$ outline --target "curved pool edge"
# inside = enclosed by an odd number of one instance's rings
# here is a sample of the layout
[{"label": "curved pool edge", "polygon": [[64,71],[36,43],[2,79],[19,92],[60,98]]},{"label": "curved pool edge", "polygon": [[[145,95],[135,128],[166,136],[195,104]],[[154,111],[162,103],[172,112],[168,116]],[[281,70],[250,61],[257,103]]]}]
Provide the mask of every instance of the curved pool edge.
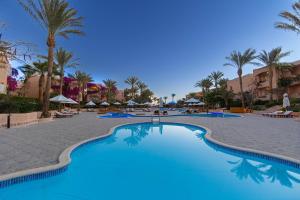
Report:
[{"label": "curved pool edge", "polygon": [[234,153],[238,153],[246,155],[249,155],[254,157],[263,159],[275,162],[279,162],[279,163],[287,165],[295,168],[300,169],[300,160],[295,159],[290,157],[278,154],[272,153],[265,151],[248,148],[235,146],[233,145],[227,144],[218,140],[213,138],[212,135],[213,134],[207,134],[203,137],[205,137],[206,141],[215,146],[218,147],[231,151]]},{"label": "curved pool edge", "polygon": [[[46,178],[57,175],[66,171],[68,167],[72,160],[71,156],[74,151],[82,146],[105,138],[113,134],[116,129],[122,127],[122,126],[138,124],[148,123],[150,122],[135,122],[133,123],[125,123],[117,125],[109,129],[108,133],[103,135],[87,139],[73,145],[65,149],[60,155],[58,159],[58,163],[53,165],[23,170],[16,172],[0,176],[0,189],[24,182],[37,180]],[[217,140],[212,137],[212,131],[207,127],[202,125],[190,123],[166,122],[160,122],[162,123],[178,125],[184,125],[197,127],[206,131],[205,137],[205,141],[213,145],[229,150],[244,154],[252,155],[252,156],[286,164],[300,169],[300,160],[281,155],[271,153],[264,151],[257,150],[248,148],[239,147],[227,144]]]}]

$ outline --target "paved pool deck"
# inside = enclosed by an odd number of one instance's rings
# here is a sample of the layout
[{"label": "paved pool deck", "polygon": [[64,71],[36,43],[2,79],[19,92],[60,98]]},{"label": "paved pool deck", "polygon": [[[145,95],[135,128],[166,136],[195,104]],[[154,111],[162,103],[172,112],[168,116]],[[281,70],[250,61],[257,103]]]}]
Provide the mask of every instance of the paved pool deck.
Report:
[{"label": "paved pool deck", "polygon": [[[114,126],[126,123],[146,122],[150,122],[151,118],[139,117],[141,118],[119,119],[96,119],[97,113],[82,113],[72,118],[64,119],[57,119],[52,122],[25,126],[8,129],[0,128],[0,175],[8,174],[22,170],[51,165],[57,163],[59,155],[68,147],[81,141],[94,137],[104,135]],[[293,119],[277,119],[264,117],[257,115],[249,114],[244,117],[238,118],[204,118],[182,117],[169,117],[161,118],[161,122],[167,122],[188,123],[202,125],[212,130],[212,137],[221,142],[231,145],[269,152],[289,157],[300,160],[300,122]]]}]

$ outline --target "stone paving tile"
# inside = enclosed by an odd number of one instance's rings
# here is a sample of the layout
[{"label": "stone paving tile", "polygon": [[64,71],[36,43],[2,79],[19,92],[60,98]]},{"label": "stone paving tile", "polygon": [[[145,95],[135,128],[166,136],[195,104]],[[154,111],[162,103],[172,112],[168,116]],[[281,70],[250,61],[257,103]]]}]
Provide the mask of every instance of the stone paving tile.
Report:
[{"label": "stone paving tile", "polygon": [[[21,170],[45,166],[56,163],[60,154],[68,147],[81,141],[89,138],[106,134],[114,126],[126,123],[145,122],[149,122],[150,118],[112,119],[97,119],[95,113],[83,113],[70,119],[59,119],[49,123],[37,124],[9,129],[0,128],[0,175],[15,172]],[[241,118],[205,118],[183,117],[174,117],[162,118],[162,121],[169,122],[189,123],[198,124],[210,128],[213,132],[213,137],[218,140],[225,143],[237,146],[250,148],[288,156],[300,160],[300,122],[292,119],[273,119],[255,115],[248,115]]]}]

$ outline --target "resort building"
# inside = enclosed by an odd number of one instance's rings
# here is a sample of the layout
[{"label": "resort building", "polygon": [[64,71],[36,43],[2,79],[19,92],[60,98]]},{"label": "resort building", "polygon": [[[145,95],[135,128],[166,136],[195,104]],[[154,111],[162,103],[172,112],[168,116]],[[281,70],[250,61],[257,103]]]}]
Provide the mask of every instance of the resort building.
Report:
[{"label": "resort building", "polygon": [[[291,98],[300,98],[300,80],[296,77],[300,77],[300,61],[296,61],[292,63],[294,65],[288,70],[279,70],[274,68],[273,71],[272,89],[273,91],[273,99],[280,99],[283,92],[287,92]],[[263,68],[254,69],[252,74],[248,74],[242,77],[243,82],[243,86],[244,92],[252,92],[254,95],[256,100],[269,100],[270,98],[269,78],[268,71],[268,67],[261,67]],[[228,89],[232,91],[236,94],[236,98],[239,98],[238,94],[240,93],[239,78],[232,79],[227,82]],[[285,88],[278,88],[278,82],[283,79],[291,81]]]},{"label": "resort building", "polygon": [[[72,80],[69,78],[65,77],[64,90],[65,96],[67,96],[77,101],[80,99],[80,101],[85,100],[83,101],[88,101],[92,100],[96,103],[103,101],[106,101],[105,95],[103,90],[100,89],[104,86],[100,85],[102,84],[93,83],[89,83],[87,86],[88,88],[84,90],[85,95],[83,100],[82,95],[77,96],[78,92],[78,85],[76,80]],[[21,96],[38,99],[40,91],[39,84],[40,75],[38,74],[34,74],[34,75],[27,79],[27,81],[19,87],[19,88],[15,93],[16,95]],[[52,92],[59,93],[60,76],[55,76],[52,80],[52,86],[51,88]],[[122,102],[125,100],[124,95],[124,91],[122,90],[118,90],[117,88],[116,93],[116,100]],[[46,81],[47,75],[45,75],[44,86],[41,91],[45,91]]]},{"label": "resort building", "polygon": [[0,94],[2,94],[6,93],[7,83],[7,76],[9,75],[11,67],[8,60],[6,56],[2,55],[0,55]]},{"label": "resort building", "polygon": [[[247,74],[242,77],[243,84],[243,88],[244,92],[251,92],[253,88],[254,79],[253,74]],[[239,78],[235,78],[235,79],[230,80],[227,82],[227,86],[228,90],[232,91],[235,95],[236,94],[235,98],[240,98],[239,93],[240,95],[240,89]]]}]

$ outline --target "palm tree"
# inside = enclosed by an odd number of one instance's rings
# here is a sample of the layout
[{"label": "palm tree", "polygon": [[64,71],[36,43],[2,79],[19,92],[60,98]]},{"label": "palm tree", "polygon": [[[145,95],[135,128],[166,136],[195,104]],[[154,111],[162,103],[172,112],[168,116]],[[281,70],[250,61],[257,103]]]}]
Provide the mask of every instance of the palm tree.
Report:
[{"label": "palm tree", "polygon": [[168,97],[166,96],[163,97],[165,103],[166,105]]},{"label": "palm tree", "polygon": [[229,79],[223,78],[219,80],[220,90],[220,95],[223,100],[224,100],[226,107],[227,109],[229,106],[229,100],[233,98],[234,96],[234,92],[233,94],[232,90],[228,90],[227,84],[228,80]]},{"label": "palm tree", "polygon": [[109,103],[113,103],[115,93],[117,82],[113,80],[109,79],[107,79],[102,82],[105,84],[106,90],[106,96],[107,100]]},{"label": "palm tree", "polygon": [[64,71],[66,67],[75,67],[79,65],[77,61],[78,60],[73,60],[73,55],[72,53],[67,51],[62,48],[60,48],[56,51],[55,56],[56,64],[59,68],[60,72],[60,92],[61,96],[63,92],[64,74]]},{"label": "palm tree", "polygon": [[217,72],[212,72],[210,76],[209,74],[209,78],[214,82],[214,86],[217,90],[218,88],[219,82],[222,78],[224,75],[224,73],[220,71],[215,71]]},{"label": "palm tree", "polygon": [[[69,77],[75,79],[77,81],[78,87],[81,92],[78,93],[78,101],[80,102],[81,100],[80,95],[82,96],[82,100],[85,100],[85,91],[87,87],[87,83],[92,82],[93,80],[91,76],[91,75],[88,74],[84,72],[78,71],[77,71],[72,75],[73,74],[69,74]],[[80,104],[79,105],[80,107]]]},{"label": "palm tree", "polygon": [[227,85],[228,79],[226,78],[221,78],[219,81],[220,88],[223,89],[221,88],[227,89]]},{"label": "palm tree", "polygon": [[172,100],[173,103],[174,101],[174,99],[176,95],[177,94],[173,93],[171,94]]},{"label": "palm tree", "polygon": [[281,59],[289,55],[291,53],[289,52],[282,52],[282,48],[280,47],[278,47],[273,49],[269,52],[268,52],[264,50],[259,54],[258,58],[261,62],[264,65],[268,67],[269,88],[269,92],[270,96],[268,100],[273,101],[273,73],[278,67],[283,65],[284,64],[280,62]]},{"label": "palm tree", "polygon": [[134,99],[136,94],[137,89],[137,85],[139,81],[139,78],[135,76],[131,76],[129,77],[125,80],[126,85],[127,84],[130,85],[131,89],[130,87],[131,98]]},{"label": "palm tree", "polygon": [[49,106],[49,102],[51,83],[51,78],[53,69],[54,61],[54,51],[56,39],[56,36],[61,36],[68,39],[70,34],[83,34],[78,28],[82,27],[82,17],[77,17],[77,11],[74,9],[69,7],[69,3],[64,0],[39,0],[36,2],[33,0],[17,0],[20,4],[32,17],[40,23],[47,32],[47,39],[46,43],[48,47],[48,68],[46,88],[43,99],[43,117],[49,117],[49,111],[48,113]]},{"label": "palm tree", "polygon": [[33,75],[33,74],[37,74],[40,76],[39,79],[39,96],[38,98],[41,103],[45,87],[45,77],[48,70],[48,63],[46,62],[39,62],[41,61],[32,63],[32,65],[25,65],[19,68],[24,74]]},{"label": "palm tree", "polygon": [[245,50],[245,52],[243,53],[235,51],[232,52],[229,57],[226,57],[226,58],[229,62],[230,63],[225,63],[224,66],[230,66],[235,67],[237,68],[237,72],[239,79],[240,91],[241,95],[242,107],[245,108],[245,103],[243,89],[243,84],[242,80],[243,68],[246,64],[253,64],[257,65],[258,64],[252,61],[256,58],[255,53],[257,52],[253,49],[249,48],[250,49]]},{"label": "palm tree", "polygon": [[136,85],[137,85],[137,87],[140,91],[140,96],[142,94],[144,90],[146,90],[148,86],[144,83],[140,81],[138,81]]},{"label": "palm tree", "polygon": [[204,93],[209,92],[210,89],[213,85],[213,83],[210,78],[207,78],[203,79],[199,81],[195,84],[195,87],[199,87],[202,88],[202,89]]},{"label": "palm tree", "polygon": [[284,11],[279,14],[279,16],[286,20],[288,22],[279,22],[275,23],[275,27],[280,29],[293,31],[297,33],[298,35],[300,32],[300,0],[292,5],[293,13],[288,11]]},{"label": "palm tree", "polygon": [[199,87],[202,88],[203,96],[204,101],[206,106],[206,110],[208,113],[209,107],[208,102],[206,96],[209,93],[210,89],[213,85],[213,83],[210,78],[207,78],[203,79],[199,81],[195,84],[195,87]]}]

